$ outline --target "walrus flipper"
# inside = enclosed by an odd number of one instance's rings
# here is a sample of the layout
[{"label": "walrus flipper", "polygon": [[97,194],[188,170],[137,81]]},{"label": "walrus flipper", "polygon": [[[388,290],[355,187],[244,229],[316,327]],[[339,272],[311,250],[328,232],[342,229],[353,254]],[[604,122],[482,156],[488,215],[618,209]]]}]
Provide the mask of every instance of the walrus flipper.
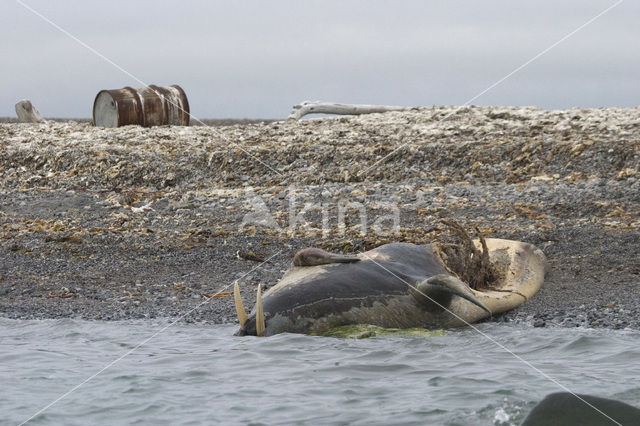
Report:
[{"label": "walrus flipper", "polygon": [[449,308],[453,296],[458,296],[472,303],[481,308],[491,315],[491,311],[481,302],[474,295],[467,284],[452,275],[446,274],[438,274],[422,281],[410,290],[415,299],[428,310],[434,312],[440,312]]},{"label": "walrus flipper", "polygon": [[293,265],[300,267],[316,266],[329,264],[342,263],[351,263],[358,262],[362,259],[355,255],[343,255],[331,253],[318,248],[305,248],[296,253],[293,260]]}]

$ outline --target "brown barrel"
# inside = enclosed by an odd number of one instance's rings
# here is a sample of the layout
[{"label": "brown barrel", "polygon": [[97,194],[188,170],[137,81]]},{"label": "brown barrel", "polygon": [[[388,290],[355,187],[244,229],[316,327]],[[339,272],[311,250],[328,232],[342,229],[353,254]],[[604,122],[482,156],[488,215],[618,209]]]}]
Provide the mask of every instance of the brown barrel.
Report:
[{"label": "brown barrel", "polygon": [[129,87],[121,89],[103,90],[98,93],[95,99],[93,109],[93,124],[100,127],[118,127],[128,125],[140,125],[146,127],[162,125],[174,125],[189,126],[189,104],[185,93],[181,87],[177,85],[163,87],[152,85],[136,89]]}]

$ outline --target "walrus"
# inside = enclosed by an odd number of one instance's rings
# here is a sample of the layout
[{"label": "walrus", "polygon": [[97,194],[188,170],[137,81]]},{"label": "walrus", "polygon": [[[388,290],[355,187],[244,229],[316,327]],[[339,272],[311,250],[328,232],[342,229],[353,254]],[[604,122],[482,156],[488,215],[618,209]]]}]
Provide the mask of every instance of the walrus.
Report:
[{"label": "walrus", "polygon": [[539,404],[535,406],[520,426],[533,426],[554,425],[579,426],[622,425],[640,425],[640,409],[617,400],[582,394],[575,395],[567,392],[558,392],[546,396]]},{"label": "walrus", "polygon": [[[473,289],[450,271],[440,257],[434,244],[390,243],[356,255],[339,255],[316,248],[303,249],[295,255],[291,266],[282,279],[262,296],[259,285],[255,310],[247,317],[236,282],[234,294],[240,329],[236,334],[266,336],[285,332],[306,334],[323,332],[339,326],[358,324],[369,324],[386,328],[445,328],[465,325],[516,307],[534,295],[540,287],[544,279],[546,260],[542,251],[528,243],[499,239],[485,239],[491,261],[499,271],[500,277],[490,288],[479,291]],[[481,247],[481,241],[474,240],[475,247]]]}]

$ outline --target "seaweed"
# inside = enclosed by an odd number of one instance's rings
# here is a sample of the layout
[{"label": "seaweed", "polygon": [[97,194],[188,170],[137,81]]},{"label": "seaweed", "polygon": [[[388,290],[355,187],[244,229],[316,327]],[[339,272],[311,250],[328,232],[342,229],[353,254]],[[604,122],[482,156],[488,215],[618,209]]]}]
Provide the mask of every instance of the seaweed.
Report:
[{"label": "seaweed", "polygon": [[341,338],[362,339],[376,337],[439,337],[447,335],[447,331],[440,329],[432,330],[421,328],[408,328],[404,329],[392,328],[385,328],[373,325],[365,324],[359,324],[357,325],[348,325],[335,327],[323,332],[314,332],[309,334],[313,336],[317,336]]}]

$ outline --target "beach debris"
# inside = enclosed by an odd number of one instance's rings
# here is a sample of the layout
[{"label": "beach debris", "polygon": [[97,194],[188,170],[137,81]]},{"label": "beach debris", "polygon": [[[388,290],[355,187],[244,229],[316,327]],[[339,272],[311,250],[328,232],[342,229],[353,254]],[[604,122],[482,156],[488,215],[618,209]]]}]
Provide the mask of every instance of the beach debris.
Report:
[{"label": "beach debris", "polygon": [[60,298],[64,299],[69,298],[73,298],[78,297],[78,294],[74,292],[66,287],[61,287],[59,291],[49,291],[48,294],[48,298]]},{"label": "beach debris", "polygon": [[247,251],[238,251],[236,252],[236,256],[238,260],[248,260],[262,263],[265,262],[265,258],[263,255],[257,254],[251,250]]},{"label": "beach debris", "polygon": [[21,100],[15,104],[15,110],[18,117],[18,121],[21,123],[41,123],[45,122],[39,111],[33,105],[30,100],[23,99],[25,100]]},{"label": "beach debris", "polygon": [[134,213],[140,213],[154,210],[151,206],[152,202],[146,204],[139,207],[128,206],[124,206],[124,208],[130,210]]},{"label": "beach debris", "polygon": [[232,292],[230,291],[218,291],[220,292],[204,294],[205,297],[210,298],[223,298],[232,294]]},{"label": "beach debris", "polygon": [[111,128],[129,125],[139,125],[145,127],[168,125],[188,126],[190,117],[188,100],[185,93],[181,87],[177,85],[162,87],[154,85],[136,89],[127,87],[121,89],[103,90],[98,93],[95,99],[93,109],[93,122],[95,126]]},{"label": "beach debris", "polygon": [[405,111],[411,109],[411,107],[375,105],[346,104],[312,101],[305,101],[300,104],[294,105],[292,111],[287,119],[290,120],[299,120],[304,116],[310,114],[320,114],[357,115],[375,113],[380,113],[392,111]]},{"label": "beach debris", "polygon": [[83,240],[77,235],[71,233],[67,233],[60,236],[54,235],[47,235],[45,238],[45,242],[70,243],[81,244]]},{"label": "beach debris", "polygon": [[[215,200],[217,208],[229,208],[229,201],[241,196],[243,200],[238,228],[285,232],[291,229],[287,211],[280,216],[272,203],[286,203],[296,214],[304,209],[303,195],[290,192],[288,185],[331,185],[344,182],[344,171],[349,171],[349,185],[356,187],[366,180],[365,187],[375,191],[385,190],[384,182],[421,181],[418,201],[431,197],[432,193],[424,188],[463,182],[476,185],[490,182],[524,185],[561,187],[567,182],[601,182],[594,179],[617,179],[621,185],[640,178],[639,132],[633,124],[639,115],[638,108],[547,111],[534,108],[494,107],[435,107],[382,114],[368,114],[330,119],[219,127],[195,126],[157,126],[149,128],[134,126],[106,129],[79,122],[47,122],[45,131],[38,131],[41,126],[1,125],[0,183],[8,188],[34,188],[98,190],[115,189],[119,203],[137,206],[149,202],[159,190],[160,198],[192,191]],[[554,131],[557,121],[570,114],[580,117],[573,122],[582,124],[565,137]],[[578,142],[586,146],[579,155],[573,156],[570,151]],[[530,181],[531,176],[560,176],[548,181]],[[124,199],[124,192],[135,189],[137,194],[129,200]],[[613,133],[605,129],[614,124],[625,131]],[[359,202],[371,195],[365,195],[348,195]],[[537,214],[544,213],[543,205],[533,207]],[[304,223],[299,221],[296,229],[301,231]],[[540,128],[534,136],[529,133],[532,129]],[[316,214],[310,209],[305,218]],[[583,141],[586,133],[590,144]]]}]

